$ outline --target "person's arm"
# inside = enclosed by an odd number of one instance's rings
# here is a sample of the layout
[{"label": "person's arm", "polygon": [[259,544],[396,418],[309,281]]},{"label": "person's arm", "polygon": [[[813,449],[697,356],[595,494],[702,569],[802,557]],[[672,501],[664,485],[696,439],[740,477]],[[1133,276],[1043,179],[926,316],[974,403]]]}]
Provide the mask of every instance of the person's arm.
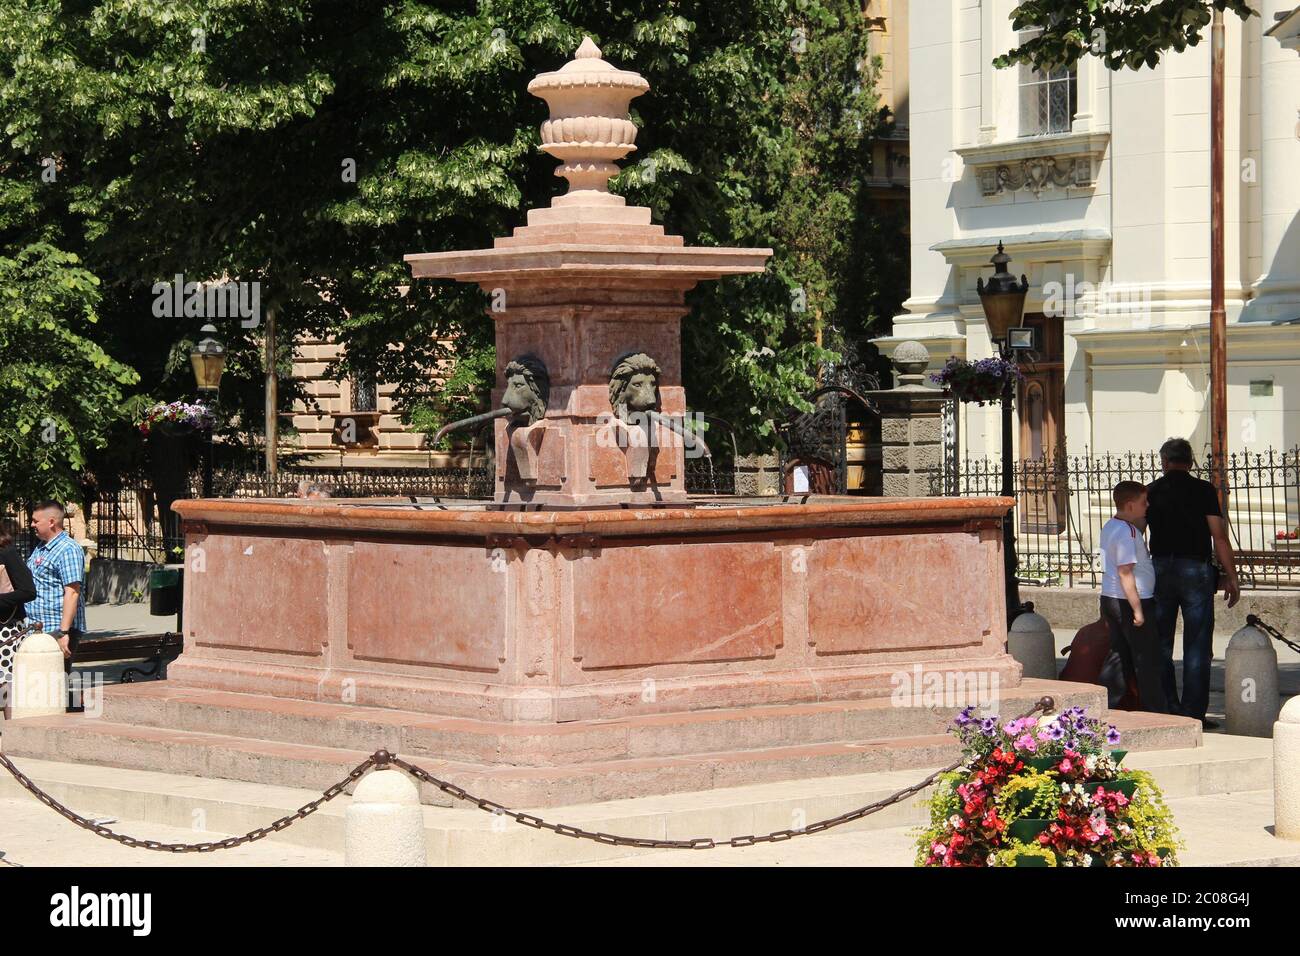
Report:
[{"label": "person's arm", "polygon": [[0,551],[0,558],[13,590],[0,595],[0,620],[8,620],[15,609],[21,610],[25,604],[35,600],[36,592],[30,571],[15,548],[7,547]]},{"label": "person's arm", "polygon": [[1117,566],[1117,574],[1121,587],[1133,611],[1135,625],[1139,627],[1144,626],[1145,621],[1138,589],[1134,572],[1135,563],[1131,563]]},{"label": "person's arm", "polygon": [[68,633],[75,623],[84,573],[80,563],[79,551],[65,550],[60,558],[57,569],[63,583],[63,596],[60,629],[65,633],[58,638],[58,642],[63,651],[65,657],[71,657],[72,652]]},{"label": "person's arm", "polygon": [[1235,606],[1240,597],[1240,589],[1235,566],[1235,558],[1233,549],[1229,539],[1226,523],[1220,515],[1208,515],[1207,520],[1212,538],[1214,552],[1224,572],[1224,596],[1229,608]]}]

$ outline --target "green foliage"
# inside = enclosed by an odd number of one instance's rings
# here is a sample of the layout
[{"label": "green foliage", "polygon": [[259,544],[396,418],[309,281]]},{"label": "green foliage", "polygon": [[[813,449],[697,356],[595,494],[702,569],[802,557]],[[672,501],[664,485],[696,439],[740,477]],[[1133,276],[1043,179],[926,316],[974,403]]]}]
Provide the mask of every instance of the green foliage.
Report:
[{"label": "green foliage", "polygon": [[1210,24],[1213,10],[1230,11],[1245,19],[1255,14],[1246,0],[1123,0],[1116,2],[1065,0],[1025,0],[1012,11],[1012,25],[1015,30],[1041,28],[1041,33],[993,61],[999,69],[1021,62],[1045,70],[1067,67],[1089,52],[1097,54],[1109,69],[1155,67],[1165,51],[1181,52],[1200,43],[1202,30]]},{"label": "green foliage", "polygon": [[1176,853],[1186,847],[1179,834],[1173,815],[1152,775],[1146,771],[1126,771],[1125,776],[1139,781],[1125,819],[1131,831],[1124,835],[1125,848],[1160,854],[1172,859],[1176,866]]},{"label": "green foliage", "polygon": [[989,866],[1014,867],[1020,865],[1020,857],[1031,857],[1043,859],[1047,867],[1057,867],[1057,858],[1055,853],[1050,849],[1037,844],[1027,844],[1017,840],[1010,840],[1005,848],[992,852]]},{"label": "green foliage", "polygon": [[1050,819],[1055,817],[1060,800],[1060,787],[1056,773],[1027,769],[1023,774],[1011,777],[1000,789],[995,800],[999,817],[1007,823],[1024,818]]},{"label": "green foliage", "polygon": [[[694,315],[684,324],[687,382],[695,408],[727,416],[750,437],[772,433],[772,419],[809,388],[826,351],[814,345],[819,326],[859,339],[898,307],[907,278],[899,222],[874,208],[863,184],[870,173],[870,140],[888,128],[873,96],[864,18],[851,0],[632,0],[612,6],[563,0],[281,0],[266,2],[0,0],[0,120],[9,148],[0,168],[0,251],[7,255],[39,241],[76,253],[100,285],[101,347],[136,368],[141,382],[135,404],[189,397],[194,386],[182,356],[204,319],[156,317],[151,310],[153,282],[234,279],[260,283],[262,313],[275,308],[282,346],[276,368],[288,370],[287,344],[297,337],[334,337],[347,351],[330,375],[358,374],[397,385],[397,401],[422,428],[481,408],[492,377],[492,328],[478,290],[411,280],[401,257],[410,252],[482,247],[522,222],[525,209],[547,204],[559,187],[553,160],[536,150],[545,104],[525,91],[533,74],[558,67],[590,33],[613,63],[643,72],[653,89],[632,106],[642,130],[634,160],[615,186],[693,244],[771,245],[777,252],[767,274],[713,284],[693,295]],[[230,356],[221,392],[228,427],[248,446],[263,424],[261,329],[216,320]],[[106,470],[128,454],[129,428],[107,458],[90,464]],[[454,368],[446,393],[435,387],[429,370]],[[791,40],[796,25],[806,31],[807,49],[796,55]],[[281,409],[300,394],[282,378]],[[807,311],[791,309],[793,289],[803,289]]]},{"label": "green foliage", "polygon": [[0,424],[0,502],[30,501],[42,497],[77,498],[78,476],[84,470],[88,452],[108,444],[111,423],[120,416],[123,391],[137,382],[136,372],[114,360],[87,335],[97,320],[100,281],[82,266],[76,256],[44,243],[35,243],[10,256],[0,255]]}]

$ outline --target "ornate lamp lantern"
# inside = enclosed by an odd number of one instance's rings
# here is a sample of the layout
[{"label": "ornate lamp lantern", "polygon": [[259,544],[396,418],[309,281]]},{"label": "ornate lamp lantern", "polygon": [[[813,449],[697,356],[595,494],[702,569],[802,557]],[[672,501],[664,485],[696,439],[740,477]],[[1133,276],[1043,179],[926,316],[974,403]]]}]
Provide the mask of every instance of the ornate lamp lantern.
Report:
[{"label": "ornate lamp lantern", "polygon": [[1024,304],[1029,286],[1027,278],[1022,274],[1018,285],[1013,275],[1008,272],[1007,265],[1012,258],[1005,253],[1001,240],[991,261],[995,268],[994,274],[985,285],[982,277],[977,280],[977,290],[989,327],[991,338],[1005,346],[1009,328],[1022,325]]},{"label": "ornate lamp lantern", "polygon": [[227,359],[225,346],[215,337],[217,329],[210,323],[203,326],[200,332],[204,337],[191,349],[190,356],[198,391],[203,395],[211,396],[217,393]]}]

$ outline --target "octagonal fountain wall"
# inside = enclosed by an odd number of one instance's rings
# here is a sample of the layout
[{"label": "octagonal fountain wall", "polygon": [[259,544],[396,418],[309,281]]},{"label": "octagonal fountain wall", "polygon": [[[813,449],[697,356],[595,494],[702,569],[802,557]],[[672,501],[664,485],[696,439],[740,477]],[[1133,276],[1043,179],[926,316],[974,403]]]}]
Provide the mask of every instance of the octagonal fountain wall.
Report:
[{"label": "octagonal fountain wall", "polygon": [[570,189],[490,249],[408,255],[414,277],[477,283],[491,297],[499,361],[492,405],[498,473],[492,502],[425,502],[212,500],[178,502],[190,554],[185,584],[184,653],[170,668],[170,680],[192,686],[506,721],[557,722],[653,713],[889,696],[896,673],[914,668],[996,676],[1003,688],[1019,682],[1019,667],[1005,652],[1000,523],[1009,499],[692,499],[685,490],[685,455],[694,450],[681,374],[681,323],[690,319],[684,295],[698,283],[763,269],[771,249],[691,248],[607,189],[607,181],[636,143],[627,105],[649,87],[638,74],[615,69],[587,39],[573,60],[529,85],[551,107],[541,140]]}]

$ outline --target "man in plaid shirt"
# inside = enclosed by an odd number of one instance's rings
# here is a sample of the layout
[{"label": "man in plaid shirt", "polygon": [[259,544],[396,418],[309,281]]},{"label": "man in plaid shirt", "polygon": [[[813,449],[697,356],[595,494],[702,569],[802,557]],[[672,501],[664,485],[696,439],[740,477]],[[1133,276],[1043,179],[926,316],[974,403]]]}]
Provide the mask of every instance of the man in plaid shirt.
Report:
[{"label": "man in plaid shirt", "polygon": [[56,637],[64,653],[66,671],[70,672],[73,653],[86,629],[85,614],[81,593],[84,577],[85,552],[64,530],[65,509],[58,501],[43,501],[34,509],[31,525],[41,543],[33,551],[27,563],[37,592],[37,598],[25,606],[28,617],[41,625],[44,631]]}]

